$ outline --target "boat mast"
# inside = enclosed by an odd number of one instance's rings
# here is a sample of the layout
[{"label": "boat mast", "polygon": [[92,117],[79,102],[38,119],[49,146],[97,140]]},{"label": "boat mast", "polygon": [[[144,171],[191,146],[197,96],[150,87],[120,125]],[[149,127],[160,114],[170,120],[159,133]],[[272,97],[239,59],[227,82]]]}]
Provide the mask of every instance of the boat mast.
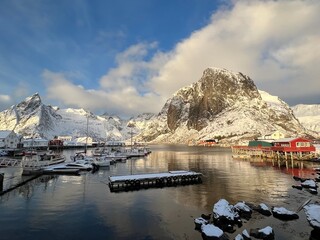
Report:
[{"label": "boat mast", "polygon": [[89,118],[89,114],[87,114],[87,123],[86,132],[86,136],[85,151],[85,155],[87,153],[87,149],[88,137],[88,128]]}]

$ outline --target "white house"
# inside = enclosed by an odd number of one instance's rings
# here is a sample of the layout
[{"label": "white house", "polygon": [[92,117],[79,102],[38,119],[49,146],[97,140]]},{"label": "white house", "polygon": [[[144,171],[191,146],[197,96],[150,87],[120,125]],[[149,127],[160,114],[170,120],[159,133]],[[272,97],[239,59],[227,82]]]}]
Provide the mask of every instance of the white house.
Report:
[{"label": "white house", "polygon": [[39,138],[34,138],[32,139],[26,139],[22,140],[23,147],[26,148],[46,148],[48,147],[48,143],[49,141],[45,139]]},{"label": "white house", "polygon": [[10,149],[14,149],[17,148],[20,141],[20,137],[13,131],[7,130],[0,130],[0,148]]},{"label": "white house", "polygon": [[262,136],[264,137],[259,138],[259,140],[276,140],[280,139],[285,138],[285,135],[281,132],[277,130],[277,131],[274,132],[270,134],[266,135]]}]

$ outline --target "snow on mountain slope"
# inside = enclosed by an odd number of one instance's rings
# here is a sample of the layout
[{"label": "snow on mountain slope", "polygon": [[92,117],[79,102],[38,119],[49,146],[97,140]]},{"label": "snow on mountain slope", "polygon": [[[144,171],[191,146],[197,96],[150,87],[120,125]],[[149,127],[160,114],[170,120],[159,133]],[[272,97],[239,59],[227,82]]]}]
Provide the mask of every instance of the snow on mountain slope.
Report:
[{"label": "snow on mountain slope", "polygon": [[[299,105],[292,109],[282,100],[263,91],[259,91],[252,80],[246,75],[229,71],[225,69],[213,68],[208,68],[204,72],[202,77],[196,82],[177,91],[165,104],[159,114],[142,114],[127,120],[105,114],[98,116],[83,109],[61,109],[43,104],[39,95],[35,94],[27,98],[19,104],[15,105],[4,111],[0,112],[0,130],[14,130],[25,137],[38,136],[51,139],[55,136],[65,136],[82,137],[87,135],[87,120],[88,122],[88,135],[96,141],[101,140],[127,140],[131,138],[131,133],[135,136],[134,140],[144,142],[195,143],[201,140],[216,138],[220,139],[222,143],[228,144],[245,142],[260,136],[270,134],[278,129],[289,137],[306,135],[319,136],[319,105],[311,107]],[[303,127],[294,115],[293,110],[295,111],[300,120],[310,131]]]},{"label": "snow on mountain slope", "polygon": [[[32,137],[39,136],[48,139],[53,139],[54,136],[65,136],[82,137],[87,135],[87,120],[88,122],[88,136],[92,137],[95,141],[102,140],[124,140],[130,138],[130,128],[127,127],[127,120],[122,120],[116,116],[109,116],[105,114],[101,116],[97,116],[82,109],[60,109],[57,107],[53,108],[42,103],[39,94],[34,94],[18,104],[11,107],[7,110],[0,112],[0,130],[14,130],[25,137]],[[139,128],[135,127],[134,131],[139,133]]]},{"label": "snow on mountain slope", "polygon": [[298,104],[300,105],[293,106],[292,109],[295,115],[304,127],[320,134],[320,104],[314,104],[310,105],[302,104]]},{"label": "snow on mountain slope", "polygon": [[174,142],[185,143],[196,142],[201,139],[220,138],[222,143],[230,144],[229,143],[245,141],[280,130],[289,136],[308,134],[296,118],[288,105],[277,97],[273,96],[263,91],[259,92],[254,83],[249,77],[241,73],[235,73],[225,69],[211,68],[207,68],[204,72],[200,80],[189,86],[182,88],[175,93],[172,98],[168,99],[158,116],[153,119],[137,137],[141,141],[145,140],[157,142]]},{"label": "snow on mountain slope", "polygon": [[50,106],[46,106],[42,104],[40,96],[36,93],[18,104],[13,106],[6,110],[0,113],[0,130],[14,130],[22,135],[27,136],[39,136],[44,135],[48,132],[52,131],[55,127],[55,123],[62,117],[55,113],[55,110]]}]

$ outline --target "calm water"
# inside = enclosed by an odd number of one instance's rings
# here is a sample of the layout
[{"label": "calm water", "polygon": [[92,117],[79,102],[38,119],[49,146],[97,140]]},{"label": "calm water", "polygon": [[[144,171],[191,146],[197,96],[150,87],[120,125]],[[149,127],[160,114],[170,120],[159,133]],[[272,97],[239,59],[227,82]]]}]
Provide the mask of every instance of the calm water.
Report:
[{"label": "calm water", "polygon": [[[153,152],[147,157],[127,161],[126,163],[118,163],[105,170],[100,170],[95,173],[83,173],[79,176],[43,176],[18,189],[0,197],[0,239],[141,239],[202,239],[200,233],[194,229],[194,218],[198,217],[203,213],[210,213],[215,202],[222,198],[227,199],[232,205],[241,200],[258,204],[263,202],[270,206],[283,206],[291,210],[296,210],[308,197],[317,202],[319,197],[290,187],[297,182],[292,179],[292,174],[304,177],[313,176],[310,168],[318,165],[306,164],[303,169],[289,169],[276,167],[261,161],[251,162],[232,159],[231,152],[227,149],[179,146],[150,146]],[[157,172],[172,170],[193,170],[204,174],[203,184],[152,189],[115,193],[111,193],[106,184],[110,175],[117,175],[130,174],[131,164],[134,173]],[[254,213],[252,218],[233,234],[229,234],[230,240],[244,229],[272,226],[275,232],[276,239],[308,239],[312,228],[308,225],[304,212],[300,211],[298,220],[286,222]],[[0,169],[0,172],[6,172],[5,176],[13,179],[20,174],[19,170]],[[64,151],[67,157],[74,152]]]}]

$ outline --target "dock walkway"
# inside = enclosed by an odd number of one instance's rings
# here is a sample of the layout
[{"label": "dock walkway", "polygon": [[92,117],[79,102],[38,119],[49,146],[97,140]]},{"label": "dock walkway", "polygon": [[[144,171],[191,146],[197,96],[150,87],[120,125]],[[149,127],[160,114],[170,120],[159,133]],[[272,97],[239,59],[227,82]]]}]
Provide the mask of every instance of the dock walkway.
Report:
[{"label": "dock walkway", "polygon": [[151,173],[130,175],[120,176],[109,176],[109,187],[112,192],[116,191],[120,191],[130,189],[135,189],[155,187],[172,186],[180,184],[184,185],[186,184],[199,183],[203,182],[201,178],[202,174],[197,172],[179,170],[181,171],[172,171],[161,173]]}]

